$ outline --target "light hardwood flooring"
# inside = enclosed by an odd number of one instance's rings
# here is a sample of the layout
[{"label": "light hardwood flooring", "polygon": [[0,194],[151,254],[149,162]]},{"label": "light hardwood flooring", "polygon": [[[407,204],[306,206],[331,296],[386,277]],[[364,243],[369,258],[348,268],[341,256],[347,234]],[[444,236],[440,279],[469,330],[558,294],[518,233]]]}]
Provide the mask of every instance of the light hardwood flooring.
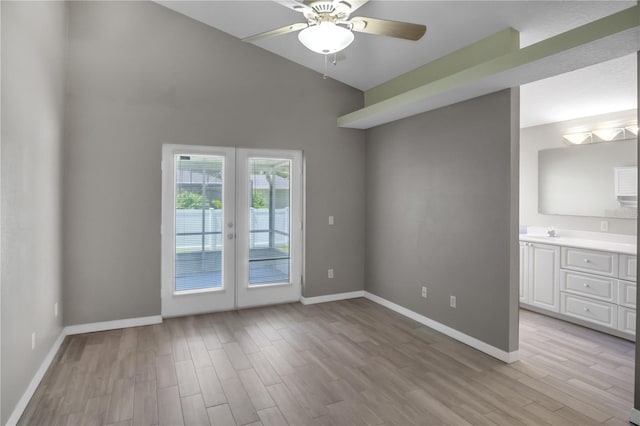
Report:
[{"label": "light hardwood flooring", "polygon": [[520,340],[521,361],[508,365],[367,300],[355,299],[309,306],[294,304],[164,320],[163,324],[67,337],[19,423],[23,425],[287,425],[393,425],[490,424],[513,425],[626,424],[633,403],[634,343],[526,311],[521,311]]}]

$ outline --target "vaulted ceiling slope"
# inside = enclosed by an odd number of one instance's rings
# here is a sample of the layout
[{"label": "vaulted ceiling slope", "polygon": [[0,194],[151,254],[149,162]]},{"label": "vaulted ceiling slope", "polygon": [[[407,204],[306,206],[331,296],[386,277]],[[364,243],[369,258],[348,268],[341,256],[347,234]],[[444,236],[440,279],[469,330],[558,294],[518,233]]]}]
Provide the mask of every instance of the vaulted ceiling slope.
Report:
[{"label": "vaulted ceiling slope", "polygon": [[[353,43],[338,55],[336,66],[330,65],[328,76],[359,89],[365,91],[507,28],[512,28],[519,32],[520,48],[526,47],[562,33],[637,5],[636,1],[386,1],[372,0],[357,10],[357,15],[425,24],[428,28],[425,36],[417,42],[358,33]],[[554,119],[554,115],[546,113],[561,101],[566,111],[584,110],[584,97],[609,100],[587,109],[591,113],[601,113],[627,109],[635,100],[635,61],[628,59],[601,64],[593,71],[574,71],[574,76],[554,83],[553,79],[536,83],[531,91],[524,85],[522,95],[522,126],[534,125]],[[250,35],[304,20],[302,15],[272,1],[163,1],[158,3],[241,39]],[[323,56],[309,51],[298,41],[296,32],[281,36],[255,41],[256,45],[282,57],[322,73],[325,66]],[[619,96],[612,97],[607,85],[607,80],[614,82]],[[371,127],[392,118],[372,121],[352,127]],[[570,94],[578,92],[589,94],[576,97]]]}]

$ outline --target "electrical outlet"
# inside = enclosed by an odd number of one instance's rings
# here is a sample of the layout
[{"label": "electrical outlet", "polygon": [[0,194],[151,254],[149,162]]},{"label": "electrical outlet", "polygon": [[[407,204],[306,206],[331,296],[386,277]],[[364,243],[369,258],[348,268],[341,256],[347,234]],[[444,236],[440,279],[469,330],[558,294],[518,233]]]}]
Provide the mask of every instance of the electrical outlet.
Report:
[{"label": "electrical outlet", "polygon": [[334,270],[332,269],[328,269],[328,277],[329,279],[333,279],[334,277]]},{"label": "electrical outlet", "polygon": [[31,338],[31,344],[32,350],[34,350],[36,345],[36,334],[37,333],[33,332]]},{"label": "electrical outlet", "polygon": [[427,288],[428,287],[424,286],[423,285],[421,295],[423,298],[427,298]]},{"label": "electrical outlet", "polygon": [[600,231],[603,232],[608,232],[609,228],[609,222],[607,221],[600,221]]},{"label": "electrical outlet", "polygon": [[334,216],[329,216],[328,219],[328,225],[334,225]]},{"label": "electrical outlet", "polygon": [[54,316],[57,317],[58,317],[58,303],[57,301],[54,305]]},{"label": "electrical outlet", "polygon": [[450,307],[455,308],[456,308],[456,296],[450,296]]}]

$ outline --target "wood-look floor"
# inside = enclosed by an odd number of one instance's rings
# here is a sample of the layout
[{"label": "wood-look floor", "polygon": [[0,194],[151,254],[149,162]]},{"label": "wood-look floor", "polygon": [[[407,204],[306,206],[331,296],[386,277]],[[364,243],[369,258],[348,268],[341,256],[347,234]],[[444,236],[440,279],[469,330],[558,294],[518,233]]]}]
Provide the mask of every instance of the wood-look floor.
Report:
[{"label": "wood-look floor", "polygon": [[521,361],[507,365],[365,299],[352,300],[308,306],[294,304],[165,320],[163,324],[67,337],[19,423],[25,425],[288,425],[384,425],[461,425],[465,424],[538,425],[626,424],[632,406],[634,355],[634,343],[526,311],[521,311]]}]

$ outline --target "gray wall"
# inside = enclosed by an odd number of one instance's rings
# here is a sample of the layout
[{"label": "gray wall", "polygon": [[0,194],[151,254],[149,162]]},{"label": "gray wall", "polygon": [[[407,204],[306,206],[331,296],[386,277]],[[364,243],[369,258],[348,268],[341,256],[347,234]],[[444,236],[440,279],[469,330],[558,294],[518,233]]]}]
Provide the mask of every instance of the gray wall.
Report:
[{"label": "gray wall", "polygon": [[[367,193],[365,290],[506,351],[517,349],[517,313],[509,306],[517,306],[518,271],[517,228],[517,133],[518,93],[506,90],[368,130],[367,136]],[[449,308],[449,295],[457,296],[457,309]],[[428,286],[428,299],[421,299],[420,292],[423,285]]]},{"label": "gray wall", "polygon": [[[61,236],[60,155],[62,140],[64,77],[64,51],[66,32],[66,7],[63,3],[47,2],[16,3],[3,1],[1,5],[2,94],[1,109],[2,132],[1,159],[1,278],[2,284],[1,329],[1,423],[5,423],[62,329],[62,315],[54,318],[54,303],[61,301]],[[36,332],[36,348],[31,350],[31,332]]]},{"label": "gray wall", "polygon": [[600,221],[605,220],[609,221],[609,233],[636,235],[637,223],[635,219],[621,219],[579,216],[547,215],[538,213],[538,151],[544,149],[566,147],[562,139],[563,134],[574,132],[584,126],[587,129],[592,129],[599,124],[610,122],[621,122],[635,120],[637,115],[636,110],[631,110],[608,114],[525,128],[521,130],[520,139],[520,223],[524,225],[545,226],[552,226],[559,228],[596,232],[600,232]]},{"label": "gray wall", "polygon": [[[69,80],[65,121],[68,137],[64,149],[64,230],[65,325],[160,314],[161,147],[163,143],[298,149],[304,150],[306,161],[306,275],[304,297],[364,289],[364,131],[336,128],[337,116],[361,107],[362,93],[251,45],[150,2],[70,2],[69,7]],[[335,279],[327,280],[327,268],[335,268]],[[327,216],[335,215],[335,226],[327,227]]]}]

